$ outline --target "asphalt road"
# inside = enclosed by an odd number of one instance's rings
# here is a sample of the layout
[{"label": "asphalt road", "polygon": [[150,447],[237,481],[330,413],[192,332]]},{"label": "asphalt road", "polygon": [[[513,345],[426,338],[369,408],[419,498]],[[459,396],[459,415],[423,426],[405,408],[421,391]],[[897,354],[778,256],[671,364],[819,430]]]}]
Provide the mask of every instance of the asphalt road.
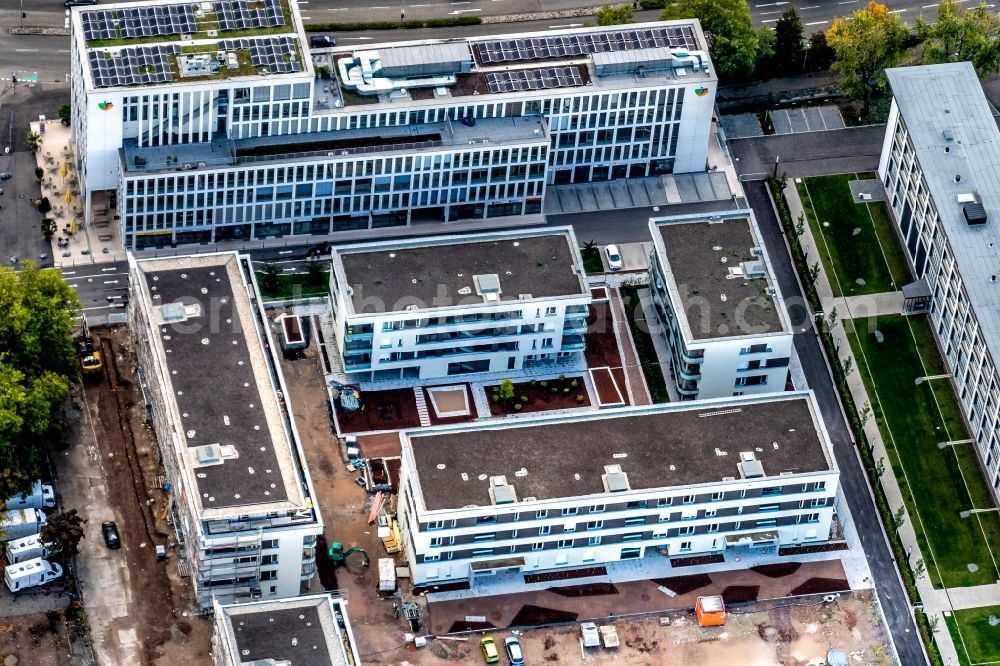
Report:
[{"label": "asphalt road", "polygon": [[840,483],[854,519],[882,605],[887,624],[895,642],[901,664],[908,665],[926,663],[910,607],[895,568],[895,563],[889,547],[847,424],[816,333],[808,316],[782,232],[762,181],[744,183],[747,197],[755,213],[780,289],[789,308],[789,316],[795,332],[794,344],[810,387],[815,393],[823,420],[833,445],[835,457],[840,470]]}]

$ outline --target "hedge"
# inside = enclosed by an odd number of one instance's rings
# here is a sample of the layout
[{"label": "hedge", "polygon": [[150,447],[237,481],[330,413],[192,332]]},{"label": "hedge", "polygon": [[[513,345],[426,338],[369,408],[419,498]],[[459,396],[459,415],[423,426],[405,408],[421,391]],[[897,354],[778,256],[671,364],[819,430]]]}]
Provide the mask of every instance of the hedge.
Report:
[{"label": "hedge", "polygon": [[[872,450],[867,445],[867,440],[854,400],[847,383],[847,379],[840,362],[835,342],[827,326],[817,326],[827,358],[833,360],[831,366],[836,386],[844,404],[847,417],[865,469],[874,491],[875,502],[888,536],[897,563],[907,563],[908,558],[897,532],[891,528],[894,516],[880,483]],[[823,311],[814,282],[808,279],[809,266],[799,240],[783,190],[784,180],[769,177],[767,181],[781,224],[788,239],[792,257],[797,273],[804,278],[802,282],[806,297],[815,312]],[[936,666],[943,666],[943,661],[933,636],[926,613],[916,612],[914,618],[932,664]],[[920,596],[915,584],[914,574],[909,566],[898,566],[910,603],[920,603]]]},{"label": "hedge", "polygon": [[481,24],[482,19],[478,17],[466,17],[443,18],[423,20],[391,21],[380,21],[349,23],[324,23],[306,24],[307,32],[316,33],[389,30],[468,26]]},{"label": "hedge", "polygon": [[667,0],[640,0],[639,5],[641,9],[646,10],[665,9],[667,4]]}]

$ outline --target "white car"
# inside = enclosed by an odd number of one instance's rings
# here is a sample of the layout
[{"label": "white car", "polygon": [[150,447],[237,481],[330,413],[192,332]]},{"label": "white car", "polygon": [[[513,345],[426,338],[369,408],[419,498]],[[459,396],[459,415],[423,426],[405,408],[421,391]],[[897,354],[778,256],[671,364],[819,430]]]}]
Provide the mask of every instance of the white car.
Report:
[{"label": "white car", "polygon": [[608,266],[611,271],[618,271],[623,269],[623,260],[619,251],[616,245],[612,244],[605,247],[605,253]]}]

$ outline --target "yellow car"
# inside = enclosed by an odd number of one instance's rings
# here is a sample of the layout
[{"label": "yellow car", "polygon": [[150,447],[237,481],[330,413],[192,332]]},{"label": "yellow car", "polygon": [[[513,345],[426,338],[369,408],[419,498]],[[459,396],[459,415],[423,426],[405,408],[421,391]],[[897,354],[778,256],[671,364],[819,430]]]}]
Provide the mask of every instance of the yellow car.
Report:
[{"label": "yellow car", "polygon": [[486,636],[481,639],[481,648],[486,664],[494,664],[499,663],[499,654],[496,643],[492,637]]}]

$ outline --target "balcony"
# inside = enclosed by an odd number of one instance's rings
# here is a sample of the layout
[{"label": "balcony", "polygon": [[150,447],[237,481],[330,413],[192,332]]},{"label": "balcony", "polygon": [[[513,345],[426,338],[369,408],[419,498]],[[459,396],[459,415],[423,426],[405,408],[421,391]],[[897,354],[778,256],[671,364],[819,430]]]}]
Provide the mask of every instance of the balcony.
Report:
[{"label": "balcony", "polygon": [[564,335],[561,342],[561,350],[566,351],[583,350],[585,347],[585,341],[583,335]]},{"label": "balcony", "polygon": [[567,318],[564,323],[563,332],[565,334],[584,334],[587,328],[586,319],[584,318],[573,318],[571,319]]},{"label": "balcony", "polygon": [[303,548],[302,559],[302,565],[314,564],[316,559],[316,548]]},{"label": "balcony", "polygon": [[304,582],[311,580],[316,573],[317,569],[315,564],[309,563],[310,564],[304,563],[301,568],[300,580]]}]

